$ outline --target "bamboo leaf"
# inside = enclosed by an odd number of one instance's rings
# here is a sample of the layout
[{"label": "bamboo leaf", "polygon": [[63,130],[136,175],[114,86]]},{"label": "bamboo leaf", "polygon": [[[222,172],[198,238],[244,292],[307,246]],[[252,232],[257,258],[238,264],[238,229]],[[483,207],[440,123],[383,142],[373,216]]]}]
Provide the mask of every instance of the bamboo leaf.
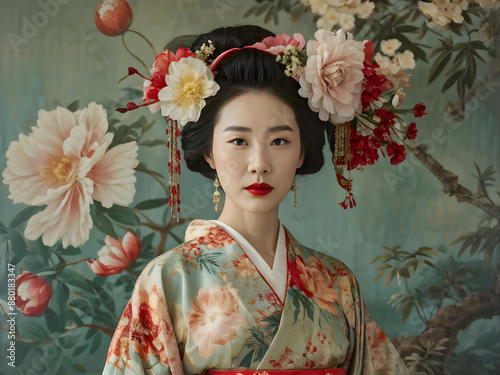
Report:
[{"label": "bamboo leaf", "polygon": [[450,51],[446,51],[436,58],[429,72],[429,77],[427,82],[427,86],[428,85],[434,81],[441,73],[451,58],[452,54],[452,52]]},{"label": "bamboo leaf", "polygon": [[450,244],[453,245],[466,240],[470,237],[473,236],[477,235],[476,234],[475,232],[468,232],[466,233],[461,235]]},{"label": "bamboo leaf", "polygon": [[386,288],[393,279],[395,276],[398,270],[397,268],[393,268],[387,275],[384,284],[384,288]]},{"label": "bamboo leaf", "polygon": [[377,256],[368,264],[372,264],[377,262],[383,259],[393,259],[393,256],[389,254],[382,254]]},{"label": "bamboo leaf", "polygon": [[462,74],[462,71],[457,71],[449,77],[444,83],[441,91],[442,93],[446,91],[450,88],[455,84],[457,83],[458,79]]}]

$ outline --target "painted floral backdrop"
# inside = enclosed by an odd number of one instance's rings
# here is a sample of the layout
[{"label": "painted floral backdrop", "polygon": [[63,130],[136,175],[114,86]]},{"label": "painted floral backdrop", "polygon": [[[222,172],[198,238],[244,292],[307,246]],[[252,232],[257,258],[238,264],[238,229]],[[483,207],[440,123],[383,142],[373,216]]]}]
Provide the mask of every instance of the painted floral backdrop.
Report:
[{"label": "painted floral backdrop", "polygon": [[[298,180],[299,208],[294,208],[291,196],[282,204],[281,219],[301,243],[335,256],[347,263],[358,277],[370,311],[391,338],[414,374],[494,374],[500,369],[499,325],[500,305],[499,247],[500,237],[500,196],[495,171],[499,166],[499,103],[500,1],[413,1],[295,0],[134,1],[74,2],[67,0],[15,2],[1,1],[2,96],[3,130],[0,135],[0,160],[2,173],[0,224],[1,309],[4,331],[0,341],[7,356],[0,363],[1,373],[37,374],[100,373],[114,329],[139,273],[152,258],[182,241],[186,224],[193,218],[214,218],[211,181],[189,172],[181,160],[182,221],[170,218],[165,120],[145,110],[121,114],[113,110],[130,102],[141,103],[143,80],[134,76],[122,81],[131,65],[146,74],[157,56],[175,36],[198,34],[222,25],[249,23],[265,26],[277,34],[299,32],[311,40],[316,28],[349,30],[357,41],[372,40],[374,51],[365,65],[367,104],[392,86],[381,108],[372,108],[357,120],[358,128],[373,131],[353,133],[355,208],[345,210],[337,204],[349,205],[328,161],[321,172]],[[405,118],[401,123],[392,113]]]}]

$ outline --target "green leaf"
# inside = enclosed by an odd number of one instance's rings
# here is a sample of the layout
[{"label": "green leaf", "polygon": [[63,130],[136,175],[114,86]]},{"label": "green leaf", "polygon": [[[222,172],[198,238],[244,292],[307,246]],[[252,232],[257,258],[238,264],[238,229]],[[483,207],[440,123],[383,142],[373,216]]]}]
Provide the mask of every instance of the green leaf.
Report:
[{"label": "green leaf", "polygon": [[441,91],[442,93],[446,91],[455,84],[458,80],[458,78],[464,73],[461,71],[457,71],[449,77],[444,83]]},{"label": "green leaf", "polygon": [[393,259],[393,256],[389,254],[382,254],[377,256],[368,264],[372,264],[377,262],[383,259]]},{"label": "green leaf", "polygon": [[414,306],[414,302],[413,301],[410,301],[406,302],[401,311],[402,319],[403,322],[405,322],[412,310]]},{"label": "green leaf", "polygon": [[74,271],[67,267],[59,274],[58,279],[62,282],[84,290],[94,295],[94,291],[89,281],[80,274]]},{"label": "green leaf", "polygon": [[386,288],[396,275],[396,274],[398,271],[398,269],[397,268],[393,268],[387,275],[384,284],[384,288]]},{"label": "green leaf", "polygon": [[450,244],[453,245],[466,240],[470,237],[473,236],[477,235],[476,234],[475,232],[468,232],[466,233],[461,235]]},{"label": "green leaf", "polygon": [[431,67],[427,84],[429,85],[431,83],[438,77],[446,66],[450,59],[451,59],[452,53],[451,51],[447,51],[438,56]]},{"label": "green leaf", "polygon": [[13,228],[23,223],[31,218],[31,217],[45,208],[45,206],[29,206],[20,211],[14,218],[11,222],[9,226],[9,228]]},{"label": "green leaf", "polygon": [[71,321],[77,325],[78,326],[82,326],[85,324],[84,323],[80,317],[77,313],[77,312],[72,309],[65,309],[63,312],[64,320],[67,321]]},{"label": "green leaf", "polygon": [[98,335],[94,336],[90,349],[89,353],[92,354],[99,348],[102,336],[103,335]]},{"label": "green leaf", "polygon": [[470,89],[473,85],[476,77],[477,68],[477,64],[475,58],[470,52],[467,56],[466,61],[467,61],[465,73],[465,82],[466,86]]},{"label": "green leaf", "polygon": [[93,205],[92,204],[90,212],[93,222],[97,229],[98,229],[105,234],[109,235],[114,238],[117,238],[117,236],[113,226],[111,222],[104,214],[102,208],[97,203]]},{"label": "green leaf", "polygon": [[64,324],[63,322],[57,314],[49,307],[43,312],[47,325],[48,328],[50,332],[60,332],[64,331]]},{"label": "green leaf", "polygon": [[152,147],[156,146],[161,145],[166,147],[166,141],[161,139],[156,139],[152,140],[146,140],[139,142],[140,147],[141,146],[148,147]]},{"label": "green leaf", "polygon": [[374,278],[373,283],[374,283],[380,279],[384,276],[385,272],[381,272]]},{"label": "green leaf", "polygon": [[72,353],[73,357],[75,357],[82,353],[88,346],[86,343],[75,348]]},{"label": "green leaf", "polygon": [[52,300],[56,314],[61,314],[61,311],[65,308],[66,304],[69,297],[69,289],[67,286],[56,279],[52,280],[52,285],[53,295]]},{"label": "green leaf", "polygon": [[73,367],[79,372],[83,373],[87,373],[87,370],[82,364],[78,363],[73,363]]},{"label": "green leaf", "polygon": [[115,221],[125,225],[129,225],[134,226],[139,225],[139,219],[135,213],[128,207],[119,206],[114,204],[111,208],[105,209],[103,210],[109,217]]},{"label": "green leaf", "polygon": [[255,15],[258,16],[264,13],[269,6],[271,6],[271,4],[269,3],[263,3],[265,4],[261,4],[259,8],[256,10]]},{"label": "green leaf", "polygon": [[79,100],[75,100],[66,107],[69,111],[74,112],[79,109]]},{"label": "green leaf", "polygon": [[[10,260],[11,264],[15,264],[22,259],[27,259],[23,257],[26,255],[27,246],[24,237],[16,230],[10,230],[10,248],[12,256]],[[29,270],[32,272],[37,272],[34,270]]]},{"label": "green leaf", "polygon": [[257,5],[254,5],[254,6],[250,8],[244,13],[243,18],[245,18],[249,16],[254,13],[257,7]]},{"label": "green leaf", "polygon": [[169,203],[169,198],[161,198],[159,199],[155,199],[147,200],[139,203],[134,207],[137,209],[142,210],[146,210],[155,208],[160,207],[165,205]]}]

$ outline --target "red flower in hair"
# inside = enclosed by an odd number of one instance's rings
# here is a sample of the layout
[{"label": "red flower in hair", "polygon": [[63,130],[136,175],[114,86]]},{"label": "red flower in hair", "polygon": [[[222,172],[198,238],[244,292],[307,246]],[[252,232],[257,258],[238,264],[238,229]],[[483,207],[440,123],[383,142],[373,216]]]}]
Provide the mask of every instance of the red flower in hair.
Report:
[{"label": "red flower in hair", "polygon": [[416,138],[418,131],[416,128],[416,124],[413,122],[411,123],[410,123],[408,128],[407,131],[407,138],[411,140]]},{"label": "red flower in hair", "polygon": [[379,117],[380,119],[380,124],[384,125],[385,124],[393,124],[395,123],[394,118],[395,120],[396,116],[394,113],[389,111],[385,109],[375,109],[374,111],[375,115]]},{"label": "red flower in hair", "polygon": [[390,158],[390,163],[394,165],[398,164],[405,160],[406,156],[405,149],[403,145],[398,144],[394,142],[391,143],[391,144],[386,147],[387,154],[391,159]]},{"label": "red flower in hair", "polygon": [[364,43],[364,50],[365,54],[363,74],[364,74],[363,89],[361,96],[362,106],[362,112],[369,108],[369,103],[378,99],[380,94],[393,88],[393,84],[384,75],[376,73],[375,69],[379,67],[379,64],[371,62],[374,49],[371,40]]},{"label": "red flower in hair", "polygon": [[381,141],[389,141],[390,139],[390,132],[389,125],[381,125],[374,128],[373,132],[376,138]]},{"label": "red flower in hair", "polygon": [[424,115],[426,115],[425,110],[426,110],[426,106],[422,103],[418,103],[420,104],[416,104],[413,109],[413,113],[416,118],[421,117]]}]

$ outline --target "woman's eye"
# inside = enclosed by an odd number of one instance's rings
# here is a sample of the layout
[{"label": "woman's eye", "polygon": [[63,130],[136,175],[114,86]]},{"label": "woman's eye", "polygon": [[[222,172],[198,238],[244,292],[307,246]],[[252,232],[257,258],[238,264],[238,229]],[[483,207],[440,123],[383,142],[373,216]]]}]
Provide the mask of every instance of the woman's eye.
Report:
[{"label": "woman's eye", "polygon": [[235,139],[231,141],[233,143],[238,146],[242,146],[242,145],[246,144],[246,141],[242,139]]},{"label": "woman's eye", "polygon": [[286,139],[280,138],[278,138],[272,141],[273,146],[274,145],[279,146],[286,144],[288,141]]}]

